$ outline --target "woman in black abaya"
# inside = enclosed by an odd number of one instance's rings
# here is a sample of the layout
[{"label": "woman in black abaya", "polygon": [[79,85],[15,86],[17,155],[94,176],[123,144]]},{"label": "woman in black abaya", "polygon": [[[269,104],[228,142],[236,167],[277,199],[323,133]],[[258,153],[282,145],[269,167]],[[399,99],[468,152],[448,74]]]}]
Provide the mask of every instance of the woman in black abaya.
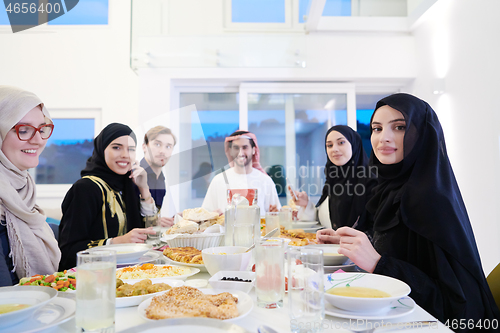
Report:
[{"label": "woman in black abaya", "polygon": [[393,277],[406,282],[412,289],[410,296],[423,308],[445,324],[452,325],[452,321],[462,319],[478,324],[480,320],[499,318],[499,313],[486,281],[470,223],[461,194],[448,158],[442,129],[436,114],[427,103],[409,94],[395,94],[380,100],[372,117],[371,125],[373,153],[371,163],[378,167],[380,182],[367,206],[367,211],[373,215],[374,223],[373,246],[364,233],[348,228],[341,228],[336,232],[340,237],[340,253],[347,256],[360,267],[366,271]]},{"label": "woman in black abaya", "polygon": [[317,219],[326,229],[318,231],[318,238],[320,242],[335,243],[334,230],[343,226],[352,226],[356,223],[358,230],[367,231],[371,230],[371,220],[367,218],[365,206],[372,188],[376,184],[375,176],[370,174],[368,166],[368,158],[364,150],[361,137],[357,132],[345,125],[337,125],[330,128],[325,135],[325,149],[327,156],[327,162],[325,168],[326,179],[321,197],[315,207],[310,201],[305,192],[296,192],[297,199],[295,203],[303,208],[299,211],[299,219],[312,221]]},{"label": "woman in black abaya", "polygon": [[[76,266],[76,253],[91,247],[109,244],[128,243],[143,243],[146,239],[148,234],[155,234],[151,228],[144,229],[144,223],[141,215],[152,215],[157,212],[147,184],[147,174],[135,160],[136,136],[128,126],[117,123],[112,123],[104,128],[94,141],[94,150],[92,156],[88,159],[86,167],[81,173],[82,178],[75,183],[67,193],[62,204],[63,215],[60,226],[59,246],[62,253],[61,261],[59,266],[60,270]],[[141,199],[134,188],[138,187]]]}]

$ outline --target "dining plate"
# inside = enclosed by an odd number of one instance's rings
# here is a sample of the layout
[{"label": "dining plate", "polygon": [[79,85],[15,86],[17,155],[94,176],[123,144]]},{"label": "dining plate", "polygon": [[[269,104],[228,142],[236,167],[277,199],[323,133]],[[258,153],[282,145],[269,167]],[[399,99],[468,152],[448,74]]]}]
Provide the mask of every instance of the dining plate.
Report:
[{"label": "dining plate", "polygon": [[[134,279],[129,279],[119,278],[124,282],[129,284],[133,284],[142,280],[146,279],[146,278],[151,280],[153,284],[156,283],[162,283],[160,282],[168,283],[169,280],[181,280],[185,281],[188,277],[192,276],[200,272],[200,269],[191,267],[187,267],[190,271],[189,273],[181,275],[169,276],[165,277],[151,278],[146,277],[142,278]],[[185,266],[173,265],[154,265],[159,267],[164,266],[176,266],[184,268],[186,268]],[[124,269],[122,267],[121,269],[117,269],[117,272],[122,269]]]},{"label": "dining plate", "polygon": [[163,256],[161,252],[152,250],[146,253],[137,259],[132,261],[123,263],[117,264],[117,268],[120,268],[128,266],[141,264],[146,263],[151,263],[158,260],[159,259]]},{"label": "dining plate", "polygon": [[315,233],[316,231],[324,228],[324,226],[320,225],[320,226],[308,228],[301,228],[305,231],[303,232],[310,233]]},{"label": "dining plate", "polygon": [[[237,308],[238,310],[239,316],[229,319],[224,320],[224,322],[232,321],[240,319],[244,317],[250,313],[253,308],[253,300],[248,294],[238,290],[227,290],[229,292],[234,296],[238,298]],[[138,307],[138,311],[141,318],[148,321],[164,321],[162,320],[156,320],[147,318],[145,314],[146,309],[152,301],[152,297],[151,297],[141,303]],[[220,293],[226,291],[226,290],[202,289],[198,289],[205,294],[209,294],[211,295]]]},{"label": "dining plate", "polygon": [[179,333],[177,332],[188,333],[251,333],[240,326],[228,322],[215,319],[205,318],[176,318],[172,319],[168,319],[148,322],[122,331],[122,333]]},{"label": "dining plate", "polygon": [[55,326],[65,322],[75,316],[76,304],[74,298],[57,296],[51,301],[34,312],[34,314],[26,320],[18,324],[1,330],[2,333],[16,333],[20,332],[27,333],[35,332]]},{"label": "dining plate", "polygon": [[374,313],[372,312],[368,313],[347,311],[336,307],[325,301],[325,314],[341,318],[351,319],[374,320],[382,320],[395,318],[403,316],[411,313],[415,310],[416,306],[415,302],[411,298],[406,296],[392,302],[389,308],[385,308],[378,312]]},{"label": "dining plate", "polygon": [[327,274],[333,273],[339,270],[340,269],[345,272],[352,272],[356,270],[356,266],[355,264],[351,262],[350,264],[349,262],[343,265],[329,266],[324,265],[324,273]]},{"label": "dining plate", "polygon": [[[161,291],[159,292],[143,295],[124,297],[117,297],[115,303],[115,307],[118,308],[129,307],[138,305],[143,301],[154,296],[160,295],[161,294],[165,292],[166,291]],[[164,282],[172,287],[179,287],[184,285],[184,281],[180,280],[167,280],[169,281]]]},{"label": "dining plate", "polygon": [[297,222],[292,222],[292,229],[303,228],[310,228],[318,226],[319,227],[320,225],[318,221],[295,221]]},{"label": "dining plate", "polygon": [[116,251],[116,260],[117,264],[127,263],[131,262],[136,261],[140,258],[146,253],[152,249],[153,245],[151,244],[143,244],[132,243],[128,244],[117,244],[107,245],[95,247],[88,249],[89,252],[101,250],[112,250]]},{"label": "dining plate", "polygon": [[164,260],[169,264],[183,266],[196,268],[200,270],[200,272],[207,272],[207,270],[205,264],[194,264],[178,262],[171,259],[165,256],[165,258]]}]

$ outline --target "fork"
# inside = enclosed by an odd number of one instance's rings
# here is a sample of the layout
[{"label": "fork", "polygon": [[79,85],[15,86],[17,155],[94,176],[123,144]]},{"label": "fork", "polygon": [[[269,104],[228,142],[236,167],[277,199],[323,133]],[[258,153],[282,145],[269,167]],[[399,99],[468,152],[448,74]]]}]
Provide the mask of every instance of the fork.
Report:
[{"label": "fork", "polygon": [[353,332],[360,333],[372,333],[376,330],[380,329],[385,331],[394,330],[408,329],[413,328],[421,328],[437,324],[437,321],[411,321],[409,322],[404,322],[394,323],[388,322],[377,325],[375,323],[373,328],[359,330],[349,329]]}]

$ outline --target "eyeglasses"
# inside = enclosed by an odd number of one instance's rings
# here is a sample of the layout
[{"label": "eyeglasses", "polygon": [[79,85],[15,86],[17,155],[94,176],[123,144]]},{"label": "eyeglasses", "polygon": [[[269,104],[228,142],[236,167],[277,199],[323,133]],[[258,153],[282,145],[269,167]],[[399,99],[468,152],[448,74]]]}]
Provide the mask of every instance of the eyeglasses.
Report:
[{"label": "eyeglasses", "polygon": [[46,140],[50,137],[53,131],[54,125],[52,124],[48,124],[42,125],[37,128],[33,126],[25,124],[19,124],[14,126],[14,128],[18,137],[20,141],[28,141],[32,139],[35,135],[37,131],[40,133],[42,139]]}]

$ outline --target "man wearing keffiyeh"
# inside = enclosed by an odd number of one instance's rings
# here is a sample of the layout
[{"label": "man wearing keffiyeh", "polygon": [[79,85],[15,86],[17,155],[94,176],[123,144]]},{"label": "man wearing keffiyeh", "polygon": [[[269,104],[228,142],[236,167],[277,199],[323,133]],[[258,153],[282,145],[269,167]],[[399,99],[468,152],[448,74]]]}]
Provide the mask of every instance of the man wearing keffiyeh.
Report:
[{"label": "man wearing keffiyeh", "polygon": [[229,164],[229,168],[224,170],[213,179],[207,191],[202,207],[210,211],[219,210],[223,212],[228,203],[227,193],[229,189],[257,189],[257,203],[260,208],[261,215],[265,215],[267,211],[277,211],[281,207],[274,182],[266,173],[260,164],[260,153],[255,135],[247,131],[237,131],[225,138],[225,151]]}]

